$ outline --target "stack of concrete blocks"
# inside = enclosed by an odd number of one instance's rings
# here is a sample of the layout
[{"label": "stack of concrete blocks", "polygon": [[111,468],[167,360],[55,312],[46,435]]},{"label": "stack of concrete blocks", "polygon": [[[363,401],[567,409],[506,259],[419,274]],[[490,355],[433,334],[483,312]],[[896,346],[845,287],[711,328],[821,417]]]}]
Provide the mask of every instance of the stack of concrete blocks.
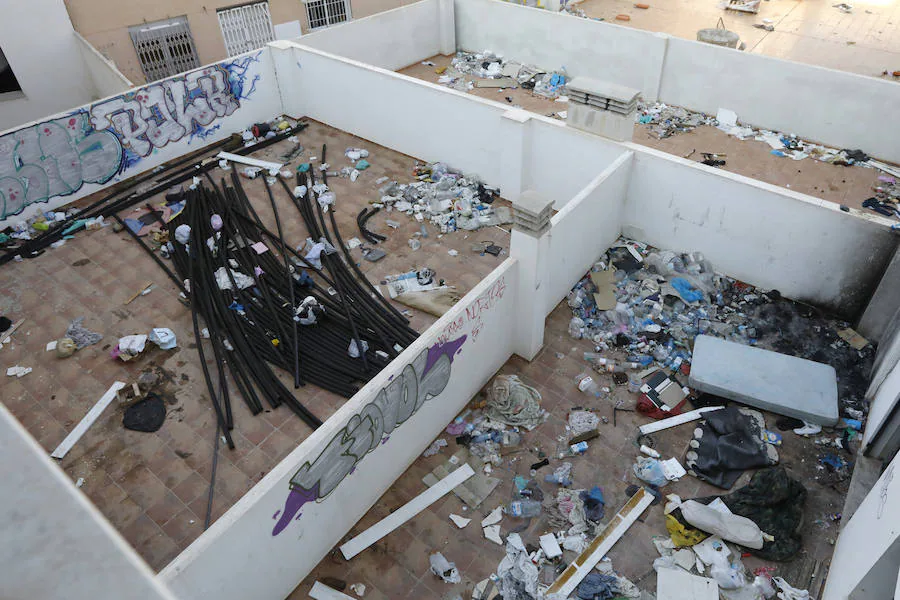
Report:
[{"label": "stack of concrete blocks", "polygon": [[567,125],[594,134],[620,141],[632,141],[639,90],[612,83],[599,81],[586,77],[575,77],[567,83],[567,93],[569,100],[567,115]]},{"label": "stack of concrete blocks", "polygon": [[540,237],[550,229],[550,220],[552,216],[552,210],[553,202],[541,196],[533,190],[525,190],[513,205],[513,219],[515,228],[534,237]]}]

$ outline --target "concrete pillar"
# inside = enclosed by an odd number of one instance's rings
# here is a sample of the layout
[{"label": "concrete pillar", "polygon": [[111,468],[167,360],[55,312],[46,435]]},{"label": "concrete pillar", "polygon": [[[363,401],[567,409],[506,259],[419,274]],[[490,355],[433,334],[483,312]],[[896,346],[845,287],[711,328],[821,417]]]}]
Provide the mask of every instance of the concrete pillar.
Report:
[{"label": "concrete pillar", "polygon": [[65,599],[80,598],[119,600],[125,598],[143,598],[149,600],[176,600],[131,547],[9,412],[0,403],[0,478],[3,488],[0,498],[0,577],[5,598]]},{"label": "concrete pillar", "polygon": [[543,0],[544,8],[549,11],[554,12],[560,12],[562,4],[560,0]]},{"label": "concrete pillar", "polygon": [[500,187],[502,197],[514,203],[518,200],[523,191],[530,186],[530,170],[532,145],[531,141],[530,112],[519,109],[512,109],[504,112],[501,116],[501,129],[498,138],[504,141],[500,147],[500,169],[501,179],[497,182]]},{"label": "concrete pillar", "polygon": [[439,0],[439,22],[440,50],[443,55],[451,55],[456,53],[455,11],[454,0]]},{"label": "concrete pillar", "polygon": [[514,348],[515,353],[529,361],[535,357],[543,345],[545,321],[547,311],[546,298],[550,277],[550,219],[552,215],[553,201],[542,197],[532,190],[525,190],[513,205],[514,215],[514,224],[511,237],[510,256],[517,259],[519,263],[519,287],[517,291],[517,323],[518,327]]}]

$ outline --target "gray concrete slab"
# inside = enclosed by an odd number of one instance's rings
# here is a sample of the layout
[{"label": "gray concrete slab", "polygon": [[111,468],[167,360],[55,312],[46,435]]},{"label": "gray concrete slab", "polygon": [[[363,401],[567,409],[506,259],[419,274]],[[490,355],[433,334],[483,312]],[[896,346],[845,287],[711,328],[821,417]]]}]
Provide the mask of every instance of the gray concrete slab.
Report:
[{"label": "gray concrete slab", "polygon": [[691,388],[714,394],[761,409],[826,426],[833,426],[839,420],[836,371],[831,366],[791,356],[736,343],[709,336],[696,336],[689,382]]}]

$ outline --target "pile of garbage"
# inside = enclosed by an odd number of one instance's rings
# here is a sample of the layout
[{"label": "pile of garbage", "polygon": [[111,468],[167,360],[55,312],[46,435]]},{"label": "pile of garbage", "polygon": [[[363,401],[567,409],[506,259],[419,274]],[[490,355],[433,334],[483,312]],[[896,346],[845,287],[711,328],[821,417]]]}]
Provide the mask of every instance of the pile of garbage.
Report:
[{"label": "pile of garbage", "polygon": [[637,121],[638,123],[650,125],[650,134],[659,139],[664,139],[678,134],[692,131],[700,125],[715,125],[715,118],[703,113],[693,112],[681,107],[672,106],[662,103],[649,104],[639,100]]},{"label": "pile of garbage", "polygon": [[625,364],[632,369],[655,363],[662,367],[675,369],[691,359],[691,343],[697,334],[710,334],[747,344],[756,344],[757,332],[746,310],[748,306],[768,302],[779,293],[762,293],[747,285],[716,273],[701,253],[680,254],[670,251],[653,251],[644,243],[621,239],[593,266],[590,274],[576,284],[566,299],[573,312],[568,331],[572,337],[592,339],[596,352],[617,348],[625,350],[629,355]]},{"label": "pile of garbage", "polygon": [[510,208],[491,206],[499,196],[499,188],[487,186],[476,176],[464,174],[443,163],[437,162],[428,164],[417,164],[415,170],[418,181],[401,184],[395,181],[380,180],[384,185],[379,188],[380,202],[371,203],[373,207],[382,208],[387,212],[396,211],[405,213],[421,223],[428,221],[435,225],[441,233],[449,233],[460,229],[469,231],[513,222]]},{"label": "pile of garbage", "polygon": [[[813,308],[784,299],[777,290],[761,290],[735,279],[716,273],[711,263],[700,252],[684,253],[655,249],[636,241],[621,238],[593,265],[591,271],[568,293],[567,302],[573,313],[568,332],[575,339],[590,339],[596,347],[584,356],[595,368],[629,380],[628,373],[657,367],[687,374],[692,357],[693,339],[700,333],[832,365],[842,375],[837,384],[842,414],[853,419],[863,419],[869,408],[860,390],[865,390],[866,373],[874,359],[874,347],[861,337],[856,341],[848,324],[828,318]],[[619,352],[621,359],[602,355],[607,351]],[[598,386],[595,395],[604,395]]]},{"label": "pile of garbage", "polygon": [[482,79],[506,79],[505,85],[494,87],[522,88],[544,97],[554,99],[564,96],[568,76],[564,67],[554,71],[547,71],[534,66],[506,60],[501,55],[487,50],[477,53],[459,51],[452,60],[450,67],[439,76],[440,83],[461,91],[469,91],[476,87],[474,82],[465,80],[464,75],[468,75]]}]

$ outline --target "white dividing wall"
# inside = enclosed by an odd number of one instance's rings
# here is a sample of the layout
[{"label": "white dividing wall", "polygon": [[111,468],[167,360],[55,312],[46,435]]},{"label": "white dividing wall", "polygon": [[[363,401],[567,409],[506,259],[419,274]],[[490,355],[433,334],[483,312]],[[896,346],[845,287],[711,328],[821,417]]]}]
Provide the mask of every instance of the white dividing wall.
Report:
[{"label": "white dividing wall", "polygon": [[549,271],[549,284],[544,297],[545,307],[544,314],[549,314],[598,259],[620,236],[633,160],[633,152],[625,152],[596,177],[552,218],[551,223],[548,267]]},{"label": "white dividing wall", "polygon": [[410,465],[512,354],[512,332],[517,326],[514,309],[518,265],[514,259],[507,259],[320,427],[159,575],[182,600],[268,598],[285,598]]},{"label": "white dividing wall", "polygon": [[[123,95],[109,97],[0,134],[0,229],[43,210],[51,210],[125,179],[129,178],[239,131],[258,121],[272,119],[283,112],[270,49],[264,48],[142,87]],[[72,51],[81,55],[77,45]],[[176,102],[173,110],[167,103]]]},{"label": "white dividing wall", "polygon": [[[900,562],[900,471],[900,454],[891,462],[851,518],[843,527],[836,544],[822,600],[846,600],[849,596],[859,600],[880,600],[893,597],[897,580],[897,566]],[[859,595],[850,596],[855,589]],[[861,583],[865,589],[856,589]]]},{"label": "white dividing wall", "polygon": [[22,94],[0,95],[0,131],[88,102],[96,97],[93,83],[82,58],[80,48],[63,0],[30,0],[26,3],[16,0],[0,0],[0,45],[22,89]]},{"label": "white dividing wall", "polygon": [[714,114],[721,107],[734,110],[742,122],[795,134],[804,138],[840,148],[860,148],[872,155],[890,161],[900,161],[900,123],[884,116],[895,112],[900,100],[900,87],[890,81],[773,58],[676,38],[670,38],[660,92],[662,101]]},{"label": "white dividing wall", "polygon": [[123,538],[9,412],[0,403],[0,480],[2,484],[0,503],[0,594],[3,598],[58,600],[74,598],[100,600],[174,600],[164,585],[157,581],[150,569]]},{"label": "white dividing wall", "polygon": [[645,99],[656,100],[659,89],[660,75],[664,65],[667,36],[523,6],[499,0],[455,0],[456,14],[456,41],[458,49],[472,51],[492,50],[518,62],[530,63],[544,69],[558,69],[564,66],[570,76],[588,76],[641,90]]},{"label": "white dividing wall", "polygon": [[[455,45],[452,39],[447,40],[446,47],[442,46],[441,29],[443,19],[441,9],[444,4],[452,5],[452,0],[423,0],[416,3],[311,32],[297,41],[307,46],[386,69],[397,70],[438,54],[455,52]],[[359,90],[357,101],[364,101],[366,94],[364,89]],[[454,13],[450,10],[445,13],[452,19]],[[448,26],[452,33],[452,22]]]},{"label": "white dividing wall", "polygon": [[133,83],[121,73],[114,63],[105,57],[89,42],[82,37],[79,33],[75,32],[75,36],[81,49],[81,55],[94,87],[94,95],[92,99],[97,99],[118,94],[133,87]]},{"label": "white dividing wall", "polygon": [[900,163],[900,121],[889,118],[900,101],[900,88],[894,82],[714,46],[661,34],[525,7],[500,0],[455,0],[457,48],[470,51],[493,50],[514,61],[526,62],[548,70],[565,67],[571,76],[587,76],[639,89],[646,101],[656,100],[714,114],[721,107],[735,110],[742,122],[794,134],[838,148],[860,148],[877,158]]},{"label": "white dividing wall", "polygon": [[554,208],[559,211],[588,185],[596,175],[605,169],[622,154],[624,148],[614,141],[567,127],[564,122],[541,116],[533,115],[529,123],[527,163],[529,167],[526,171],[527,187],[554,201]]},{"label": "white dividing wall", "polygon": [[837,205],[639,146],[629,145],[636,151],[623,228],[625,234],[658,247],[680,251],[701,251],[718,271],[767,289],[777,289],[785,296],[828,308],[851,319],[857,317],[877,285],[896,243],[889,226],[840,211]]},{"label": "white dividing wall", "polygon": [[299,45],[293,49],[294,73],[285,85],[297,86],[293,93],[283,90],[286,102],[285,109],[289,114],[304,115],[422,160],[444,162],[453,167],[481,177],[487,184],[500,186],[503,197],[515,199],[522,184],[522,122],[504,117],[510,110],[496,102],[480,99],[435,85]]}]

